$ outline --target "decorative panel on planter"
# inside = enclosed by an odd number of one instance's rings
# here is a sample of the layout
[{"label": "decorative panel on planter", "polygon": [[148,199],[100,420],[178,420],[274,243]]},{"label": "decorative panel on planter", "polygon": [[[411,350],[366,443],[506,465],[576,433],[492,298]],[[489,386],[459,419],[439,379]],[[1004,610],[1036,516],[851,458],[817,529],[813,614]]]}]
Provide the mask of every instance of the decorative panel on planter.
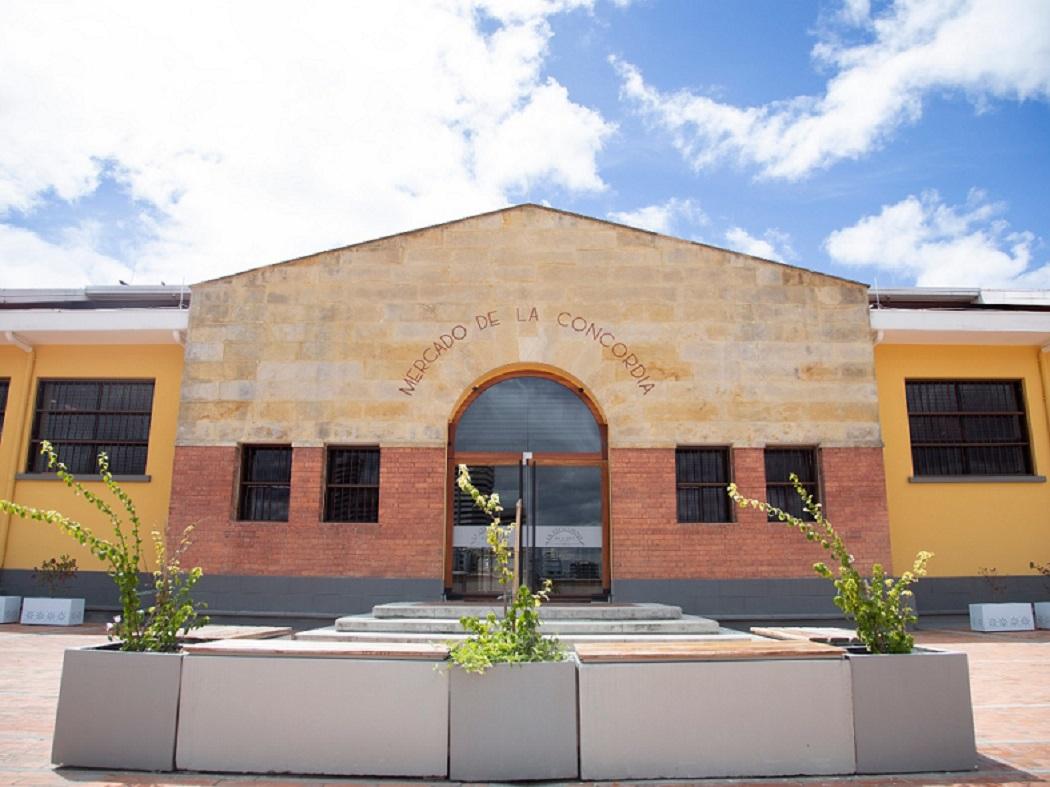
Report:
[{"label": "decorative panel on planter", "polygon": [[579,671],[580,776],[587,780],[850,774],[855,766],[849,667],[844,657],[818,659],[758,659],[678,662],[582,663]]},{"label": "decorative panel on planter", "polygon": [[916,649],[912,654],[850,654],[848,658],[851,669],[858,773],[884,773],[973,770],[977,765],[967,654]]},{"label": "decorative panel on planter", "polygon": [[0,623],[14,623],[19,621],[20,610],[23,599],[19,596],[0,596]]},{"label": "decorative panel on planter", "polygon": [[58,598],[28,597],[23,600],[21,619],[21,624],[40,625],[78,625],[83,623],[85,600],[81,598]]},{"label": "decorative panel on planter", "polygon": [[1032,605],[1028,603],[984,603],[984,604],[969,604],[970,624],[971,629],[975,631],[993,632],[998,631],[1021,631],[1034,629],[1034,619]]},{"label": "decorative panel on planter", "polygon": [[448,670],[436,660],[388,660],[336,657],[282,657],[261,653],[257,656],[225,656],[190,654],[185,657],[178,731],[177,764],[180,769],[211,771],[421,777],[445,777],[447,770],[448,714]]},{"label": "decorative panel on planter", "polygon": [[75,767],[164,771],[173,770],[182,654],[128,653],[106,648],[86,648],[65,651],[52,751],[52,763]]},{"label": "decorative panel on planter", "polygon": [[579,775],[577,744],[576,661],[495,664],[482,675],[469,673],[457,667],[451,668],[450,697],[449,778],[455,781],[504,781],[574,779]]}]

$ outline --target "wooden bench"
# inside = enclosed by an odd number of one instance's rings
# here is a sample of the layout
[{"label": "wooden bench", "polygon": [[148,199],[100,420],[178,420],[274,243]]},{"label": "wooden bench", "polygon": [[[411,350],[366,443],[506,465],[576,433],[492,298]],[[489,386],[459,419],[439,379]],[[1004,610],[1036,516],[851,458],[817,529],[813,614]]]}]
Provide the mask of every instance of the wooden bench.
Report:
[{"label": "wooden bench", "polygon": [[313,641],[282,640],[233,639],[185,645],[184,650],[189,655],[234,656],[256,656],[318,658],[385,659],[443,661],[448,657],[448,648],[445,644],[427,643],[393,643],[341,642],[321,643]]},{"label": "wooden bench", "polygon": [[843,659],[846,653],[840,648],[804,640],[769,640],[763,641],[735,640],[725,642],[713,641],[641,643],[580,643],[574,647],[581,663],[674,662],[756,660],[787,659]]}]

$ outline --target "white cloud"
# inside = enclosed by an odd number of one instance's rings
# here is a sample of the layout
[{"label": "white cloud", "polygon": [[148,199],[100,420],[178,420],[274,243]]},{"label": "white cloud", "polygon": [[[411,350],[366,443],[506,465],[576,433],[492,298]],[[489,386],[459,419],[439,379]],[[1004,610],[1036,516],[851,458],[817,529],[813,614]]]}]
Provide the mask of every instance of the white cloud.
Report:
[{"label": "white cloud", "polygon": [[775,228],[767,229],[762,238],[756,237],[739,227],[732,227],[725,234],[726,240],[730,247],[741,252],[766,259],[775,260],[790,260],[795,259],[797,255],[792,247],[790,236],[786,233]]},{"label": "white cloud", "polygon": [[[764,177],[796,179],[841,160],[862,157],[886,141],[900,126],[920,120],[926,95],[948,91],[966,94],[980,109],[990,99],[1050,99],[1050,1],[1036,0],[898,0],[878,16],[865,22],[872,40],[860,45],[844,45],[829,37],[814,48],[813,59],[834,72],[821,96],[799,96],[761,106],[739,107],[686,91],[663,93],[646,82],[639,68],[627,62],[612,60],[622,79],[621,94],[657,126],[667,129],[684,158],[697,170],[726,158],[757,167]],[[857,25],[866,19],[866,2],[848,2],[842,10],[843,18]]]},{"label": "white cloud", "polygon": [[2,286],[15,288],[47,286],[73,288],[100,282],[115,284],[121,279],[129,281],[133,278],[133,271],[121,262],[94,250],[90,231],[85,228],[74,228],[64,234],[60,242],[49,242],[29,230],[0,223],[0,260],[2,264]]},{"label": "white cloud", "polygon": [[[95,193],[104,177],[114,178],[143,209],[138,221],[145,234],[127,257],[138,282],[197,280],[506,205],[516,194],[540,182],[572,192],[604,189],[595,158],[614,127],[596,111],[573,102],[564,86],[542,74],[551,32],[547,16],[593,0],[533,0],[510,6],[489,0],[437,0],[424,4],[324,2],[300,4],[244,1],[191,7],[130,2],[68,3],[9,2],[0,6],[0,219],[7,215],[0,261],[0,286],[68,284],[83,279],[111,284],[114,275],[88,237],[73,245],[29,241],[10,224],[16,210],[26,227],[55,200],[74,202]],[[25,273],[33,263],[40,268],[36,278]],[[18,250],[20,262],[2,252]]]},{"label": "white cloud", "polygon": [[867,266],[913,278],[918,286],[964,286],[1041,288],[1050,287],[1050,263],[1031,267],[1035,237],[1031,232],[1013,232],[1000,217],[1005,208],[1002,204],[989,202],[983,192],[972,190],[964,206],[946,205],[936,192],[930,191],[918,196],[911,195],[895,204],[883,206],[877,215],[866,216],[853,225],[831,233],[825,241],[825,248],[833,260],[846,265]]},{"label": "white cloud", "polygon": [[644,207],[631,211],[612,211],[607,215],[613,221],[667,235],[682,235],[691,227],[708,225],[709,219],[699,206],[692,199],[681,199],[672,197],[665,202]]}]

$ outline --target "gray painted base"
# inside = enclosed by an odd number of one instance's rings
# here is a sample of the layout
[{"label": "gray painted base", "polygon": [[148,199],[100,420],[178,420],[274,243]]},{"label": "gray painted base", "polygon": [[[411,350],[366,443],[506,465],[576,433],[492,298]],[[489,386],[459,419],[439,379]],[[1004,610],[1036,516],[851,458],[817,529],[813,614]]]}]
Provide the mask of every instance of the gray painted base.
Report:
[{"label": "gray painted base", "polygon": [[54,764],[74,767],[166,771],[173,770],[182,654],[134,653],[86,648],[65,651],[51,758]]},{"label": "gray painted base", "polygon": [[[436,601],[442,598],[442,579],[353,577],[252,576],[206,574],[197,587],[195,597],[208,603],[211,617],[229,620],[257,618],[276,621],[288,615],[317,620],[368,612],[377,604],[404,601]],[[828,581],[816,577],[784,579],[677,580],[657,579],[612,580],[612,602],[652,602],[678,605],[687,614],[703,615],[723,621],[791,619],[841,619],[841,612],[832,604],[833,589]],[[969,603],[989,601],[987,583],[982,577],[955,577],[947,578],[925,578],[914,587],[920,614],[967,615]],[[117,596],[111,579],[102,572],[80,571],[68,592],[87,599],[88,610],[117,611]],[[1048,598],[1046,579],[1038,576],[1000,577],[1007,589],[998,600],[1024,602]],[[3,569],[0,573],[0,586],[7,595],[35,596],[39,591],[30,570]],[[147,587],[151,578],[143,576]]]},{"label": "gray painted base", "polygon": [[849,669],[845,659],[708,662],[581,664],[579,678],[581,779],[594,780],[733,777],[848,774],[855,768]]},{"label": "gray painted base", "polygon": [[967,657],[965,653],[940,652],[918,649],[909,655],[848,655],[851,669],[858,773],[868,774],[974,770],[977,763]]},{"label": "gray painted base", "polygon": [[579,775],[577,744],[576,662],[497,664],[481,675],[468,673],[457,667],[452,667],[450,684],[449,779],[456,781],[504,781],[574,779]]},{"label": "gray painted base", "polygon": [[418,777],[445,777],[447,770],[448,721],[448,670],[432,661],[191,655],[185,656],[178,730],[177,766],[181,769],[206,771]]}]

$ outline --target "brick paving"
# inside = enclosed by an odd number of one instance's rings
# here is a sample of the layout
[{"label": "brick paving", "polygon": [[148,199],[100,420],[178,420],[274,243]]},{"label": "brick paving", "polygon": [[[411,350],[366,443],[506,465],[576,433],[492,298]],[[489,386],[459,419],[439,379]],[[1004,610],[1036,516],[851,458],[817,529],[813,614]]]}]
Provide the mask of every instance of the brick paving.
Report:
[{"label": "brick paving", "polygon": [[[743,785],[820,784],[868,785],[877,784],[1028,784],[1050,781],[1050,631],[997,634],[982,634],[946,628],[921,630],[916,637],[920,644],[952,646],[969,654],[977,742],[981,759],[978,771],[952,774],[913,774],[889,777],[857,777],[837,779],[750,780],[711,780],[703,783]],[[339,780],[279,777],[240,777],[218,774],[179,773],[175,774],[118,773],[53,767],[48,763],[63,651],[68,648],[105,642],[101,625],[91,624],[71,629],[13,625],[0,625],[0,785],[225,785],[263,784],[272,787],[287,784],[400,784],[396,781]]]}]

